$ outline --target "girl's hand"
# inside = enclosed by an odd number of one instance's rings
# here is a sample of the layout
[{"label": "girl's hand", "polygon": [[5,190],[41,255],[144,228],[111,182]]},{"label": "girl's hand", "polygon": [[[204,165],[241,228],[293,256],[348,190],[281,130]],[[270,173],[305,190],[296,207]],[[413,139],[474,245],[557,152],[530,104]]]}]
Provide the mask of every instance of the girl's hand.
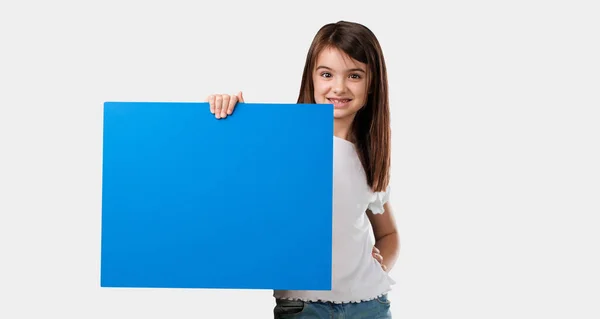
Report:
[{"label": "girl's hand", "polygon": [[372,255],[381,265],[382,269],[385,271],[387,271],[387,267],[383,264],[383,257],[380,253],[379,249],[374,246],[373,245]]},{"label": "girl's hand", "polygon": [[210,112],[215,115],[216,119],[225,118],[233,113],[235,106],[238,102],[244,102],[244,101],[241,91],[237,95],[217,94],[209,95],[207,99],[210,105]]}]

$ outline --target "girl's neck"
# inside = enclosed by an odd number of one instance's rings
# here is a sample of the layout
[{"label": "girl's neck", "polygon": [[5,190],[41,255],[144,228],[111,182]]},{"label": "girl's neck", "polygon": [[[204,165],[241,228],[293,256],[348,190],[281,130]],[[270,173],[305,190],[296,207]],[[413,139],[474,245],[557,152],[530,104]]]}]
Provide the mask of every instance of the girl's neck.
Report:
[{"label": "girl's neck", "polygon": [[353,120],[352,118],[342,118],[340,119],[335,119],[334,122],[334,135],[339,138],[344,139],[351,142],[355,142],[351,134],[351,127]]}]

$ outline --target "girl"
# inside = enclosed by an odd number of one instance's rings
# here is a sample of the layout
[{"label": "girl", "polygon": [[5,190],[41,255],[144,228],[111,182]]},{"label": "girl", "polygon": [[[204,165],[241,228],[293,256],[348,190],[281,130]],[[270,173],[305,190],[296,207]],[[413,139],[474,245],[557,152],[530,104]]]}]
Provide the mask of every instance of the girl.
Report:
[{"label": "girl", "polygon": [[[399,249],[399,237],[389,201],[389,187],[391,155],[391,140],[387,77],[385,61],[377,38],[367,27],[356,23],[341,21],[323,26],[314,38],[307,55],[297,103],[334,104],[334,177],[332,261],[332,291],[273,291],[276,302],[274,310],[275,318],[391,318],[390,305],[387,294],[394,282],[388,275],[398,257]],[[233,113],[236,103],[244,101],[241,91],[236,95],[209,95],[210,111],[218,118],[224,118]]]}]

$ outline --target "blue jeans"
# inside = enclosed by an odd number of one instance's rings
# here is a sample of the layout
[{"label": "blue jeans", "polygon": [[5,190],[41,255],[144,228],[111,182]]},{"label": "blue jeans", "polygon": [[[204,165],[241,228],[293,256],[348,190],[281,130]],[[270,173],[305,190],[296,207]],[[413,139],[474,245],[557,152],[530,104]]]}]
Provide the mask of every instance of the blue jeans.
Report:
[{"label": "blue jeans", "polygon": [[328,302],[307,302],[295,300],[276,299],[276,305],[274,309],[274,319],[283,319],[287,318],[294,319],[364,319],[391,319],[392,317],[390,310],[390,302],[387,298],[387,294],[376,299],[357,303],[349,303],[339,304]]}]

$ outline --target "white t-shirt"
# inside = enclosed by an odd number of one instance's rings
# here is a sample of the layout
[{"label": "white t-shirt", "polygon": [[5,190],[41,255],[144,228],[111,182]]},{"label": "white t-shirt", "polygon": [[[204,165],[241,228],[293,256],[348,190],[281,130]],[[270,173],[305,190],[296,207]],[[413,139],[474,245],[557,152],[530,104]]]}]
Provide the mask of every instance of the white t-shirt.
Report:
[{"label": "white t-shirt", "polygon": [[389,188],[384,192],[374,193],[368,185],[365,172],[353,143],[334,136],[334,171],[332,231],[332,291],[322,291],[274,290],[274,298],[290,299],[298,299],[306,301],[329,301],[337,303],[357,302],[375,299],[391,290],[391,286],[395,283],[372,256],[372,249],[375,244],[371,225],[365,210],[369,209],[376,214],[384,213],[383,205],[389,198]]}]

